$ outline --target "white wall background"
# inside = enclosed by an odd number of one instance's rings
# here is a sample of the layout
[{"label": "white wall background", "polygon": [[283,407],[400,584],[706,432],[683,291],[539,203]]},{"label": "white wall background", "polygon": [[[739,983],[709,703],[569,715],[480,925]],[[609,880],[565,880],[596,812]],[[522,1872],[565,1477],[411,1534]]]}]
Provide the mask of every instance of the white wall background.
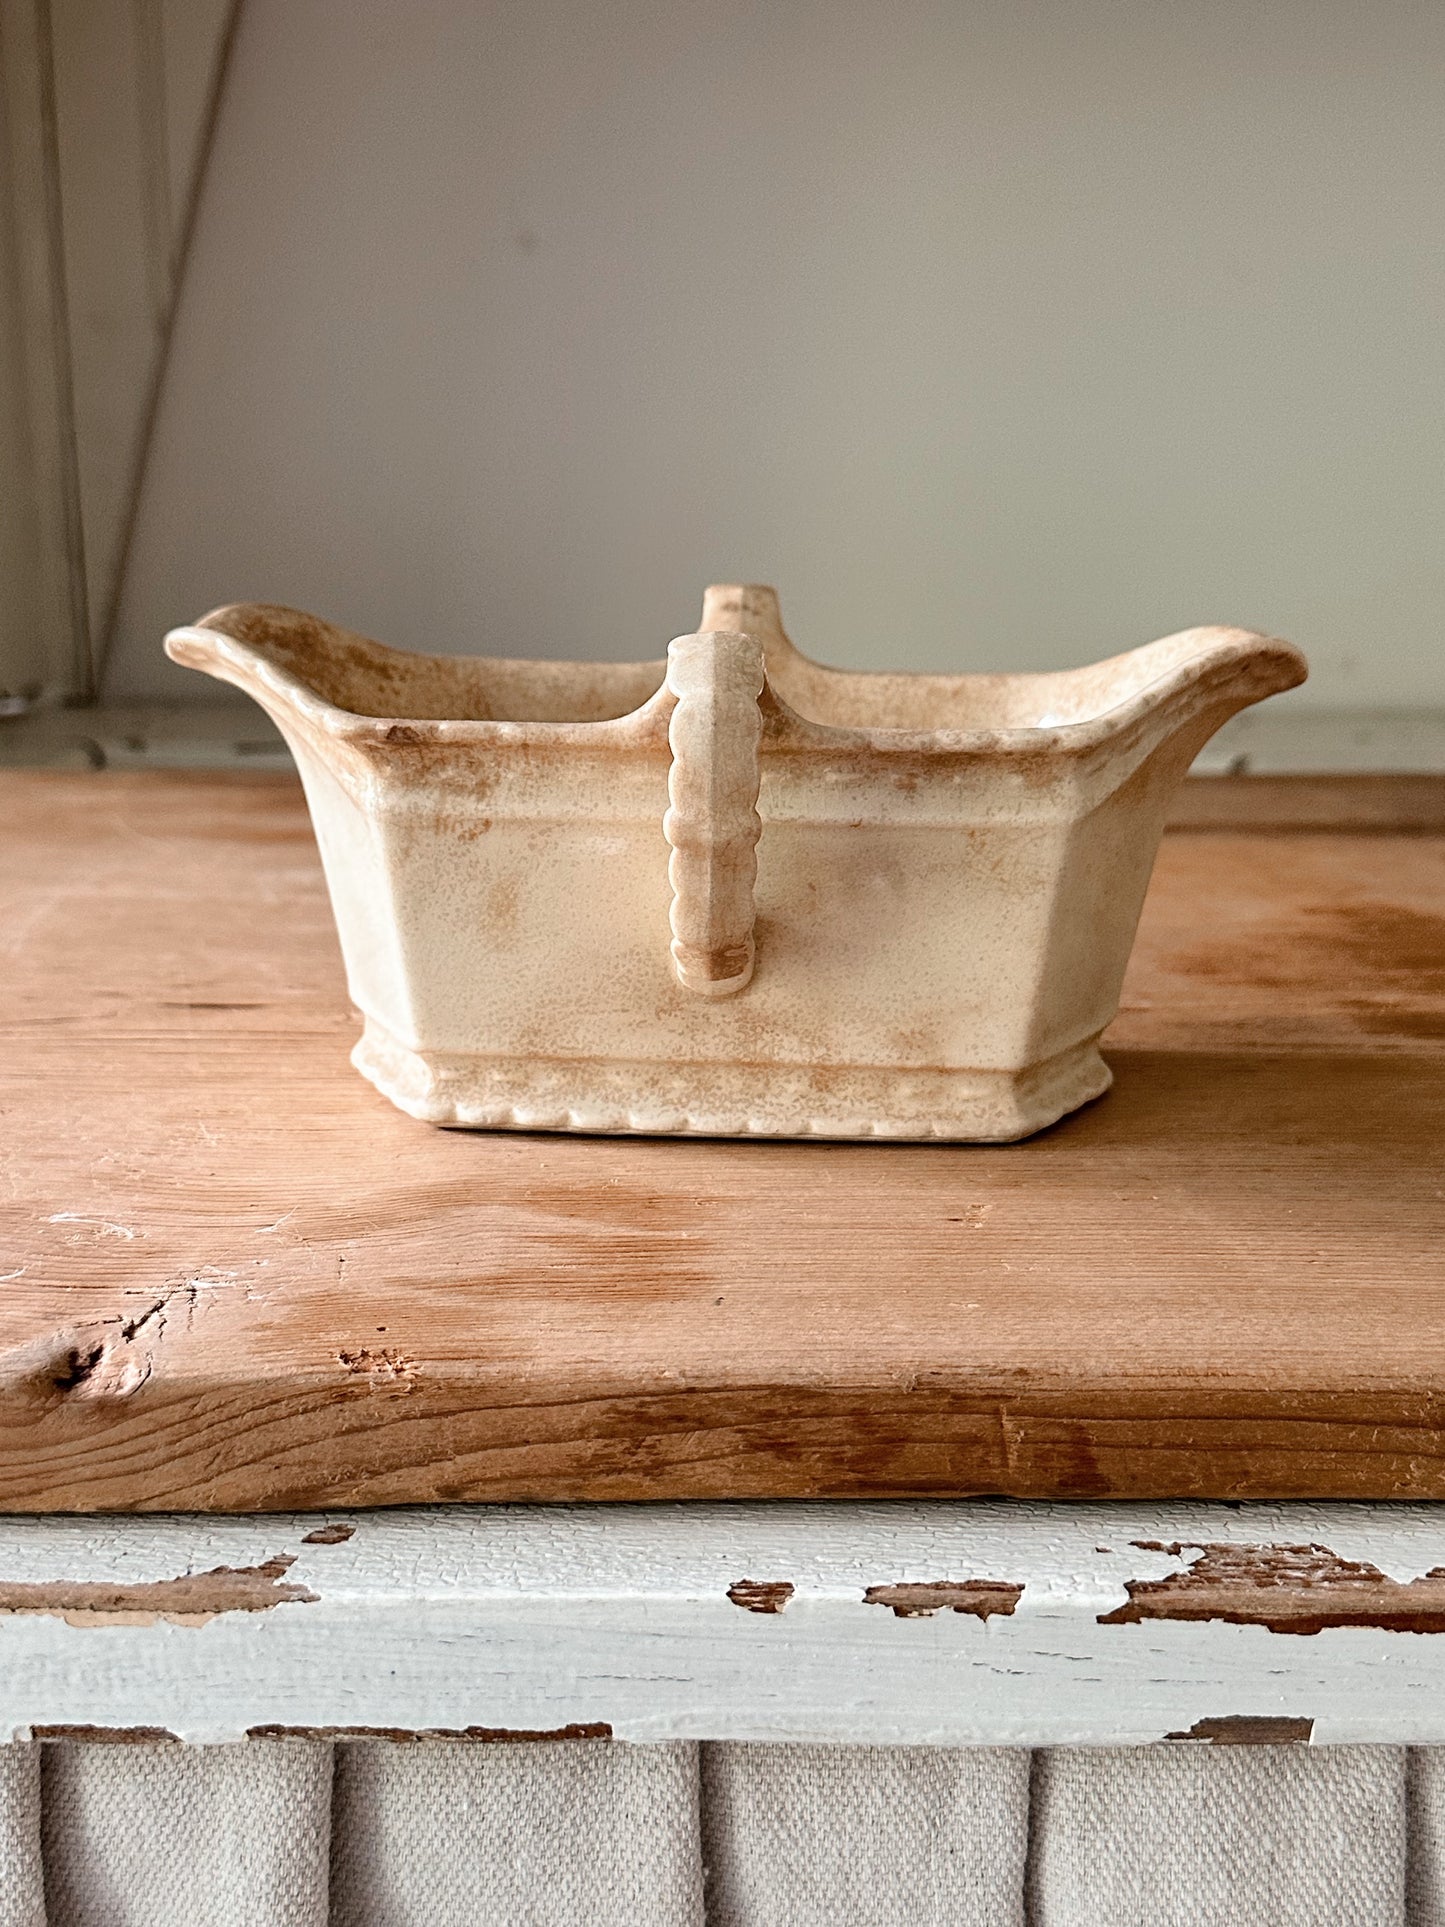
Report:
[{"label": "white wall background", "polygon": [[233,597],[289,600],[405,646],[552,655],[649,655],[695,622],[699,589],[714,577],[776,580],[796,638],[816,655],[854,666],[1062,667],[1201,620],[1235,620],[1298,640],[1316,665],[1302,702],[1333,706],[1445,704],[1445,6],[1431,0],[486,0],[245,0],[153,446],[112,671],[112,695],[201,695],[204,685],[160,659],[161,630]]}]

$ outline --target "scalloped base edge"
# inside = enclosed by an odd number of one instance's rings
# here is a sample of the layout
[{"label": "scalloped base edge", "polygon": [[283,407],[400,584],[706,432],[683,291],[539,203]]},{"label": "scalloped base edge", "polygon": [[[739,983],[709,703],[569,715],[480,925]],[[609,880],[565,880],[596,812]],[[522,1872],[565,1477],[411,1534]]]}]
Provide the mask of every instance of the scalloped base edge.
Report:
[{"label": "scalloped base edge", "polygon": [[1047,1127],[1108,1089],[1113,1075],[1097,1050],[1097,1035],[1021,1071],[939,1070],[847,1065],[817,1066],[468,1055],[408,1049],[369,1017],[351,1061],[396,1107],[421,1120],[445,1127],[610,1134],[988,1142],[1013,1142]]}]

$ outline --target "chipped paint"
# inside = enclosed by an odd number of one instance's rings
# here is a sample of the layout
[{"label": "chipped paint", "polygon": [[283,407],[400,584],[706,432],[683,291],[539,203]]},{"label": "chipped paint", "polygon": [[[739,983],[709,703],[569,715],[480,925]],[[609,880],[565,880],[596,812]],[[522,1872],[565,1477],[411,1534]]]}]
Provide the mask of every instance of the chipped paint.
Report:
[{"label": "chipped paint", "polygon": [[964,1581],[906,1582],[871,1586],[864,1593],[864,1604],[887,1606],[899,1618],[929,1617],[943,1609],[985,1620],[995,1615],[1012,1616],[1024,1589],[1023,1584],[983,1579]]},{"label": "chipped paint", "polygon": [[1185,1571],[1154,1579],[1125,1581],[1129,1602],[1099,1616],[1099,1624],[1113,1626],[1151,1620],[1208,1621],[1257,1626],[1282,1634],[1312,1635],[1333,1627],[1367,1627],[1392,1632],[1445,1633],[1445,1567],[1437,1567],[1406,1583],[1391,1578],[1370,1561],[1343,1559],[1324,1544],[1250,1544],[1132,1541],[1137,1549],[1179,1557],[1199,1553]]},{"label": "chipped paint", "polygon": [[1215,1745],[1262,1745],[1309,1744],[1312,1738],[1314,1722],[1308,1718],[1247,1715],[1233,1715],[1199,1719],[1189,1730],[1168,1733],[1163,1737],[1170,1742],[1202,1742]]},{"label": "chipped paint", "polygon": [[[1445,1742],[1445,1639],[1398,1637],[1400,1625],[1419,1626],[1445,1571],[1445,1507],[1416,1505],[1043,1504],[995,1501],[693,1505],[449,1506],[351,1511],[340,1498],[326,1512],[258,1517],[0,1518],[0,1577],[0,1620],[0,1738],[29,1739],[31,1723],[172,1732],[191,1745],[257,1737],[515,1739],[718,1740],[900,1745],[1148,1745],[1333,1744]],[[731,1591],[792,1585],[783,1615],[755,1613]],[[321,1598],[305,1610],[255,1610],[301,1581]],[[1340,1628],[1320,1637],[1274,1637],[1267,1620],[1304,1628],[1311,1618]],[[183,1628],[225,1606],[204,1636]]]},{"label": "chipped paint", "polygon": [[30,1582],[0,1580],[0,1616],[41,1615],[60,1618],[72,1626],[149,1626],[159,1621],[195,1628],[227,1613],[264,1611],[286,1603],[317,1603],[319,1596],[306,1586],[284,1580],[297,1555],[279,1554],[250,1568],[222,1566],[158,1581],[120,1582],[57,1580]]},{"label": "chipped paint", "polygon": [[301,1543],[316,1545],[334,1545],[347,1542],[354,1537],[356,1529],[354,1525],[338,1522],[327,1524],[305,1534]]},{"label": "chipped paint", "polygon": [[247,1740],[305,1739],[331,1741],[379,1740],[400,1743],[442,1740],[483,1744],[528,1743],[610,1740],[614,1735],[610,1724],[603,1722],[580,1722],[549,1729],[521,1729],[484,1727],[407,1729],[398,1727],[257,1725],[247,1729]]},{"label": "chipped paint", "polygon": [[780,1615],[795,1592],[794,1584],[788,1581],[760,1581],[749,1579],[740,1579],[729,1586],[726,1597],[734,1604],[749,1612],[766,1615]]},{"label": "chipped paint", "polygon": [[75,1723],[35,1724],[28,1731],[32,1741],[60,1741],[89,1744],[145,1745],[169,1743],[180,1744],[180,1737],[169,1729],[157,1726],[135,1726],[117,1727]]}]

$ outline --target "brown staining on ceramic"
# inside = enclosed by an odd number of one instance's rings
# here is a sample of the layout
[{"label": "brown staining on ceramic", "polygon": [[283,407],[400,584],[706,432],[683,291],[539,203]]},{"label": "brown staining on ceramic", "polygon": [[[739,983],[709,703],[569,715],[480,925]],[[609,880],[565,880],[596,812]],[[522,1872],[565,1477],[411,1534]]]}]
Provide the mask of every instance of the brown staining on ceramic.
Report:
[{"label": "brown staining on ceramic", "polygon": [[1445,1567],[1405,1583],[1390,1578],[1369,1562],[1346,1560],[1323,1545],[1264,1545],[1173,1542],[1134,1542],[1139,1549],[1180,1557],[1197,1550],[1202,1555],[1184,1571],[1161,1579],[1127,1581],[1128,1603],[1098,1617],[1101,1625],[1121,1625],[1155,1620],[1206,1621],[1259,1626],[1280,1634],[1311,1635],[1335,1627],[1365,1627],[1392,1632],[1445,1633]]},{"label": "brown staining on ceramic", "polygon": [[864,1604],[888,1606],[898,1618],[929,1617],[943,1609],[984,1620],[994,1616],[1012,1616],[1025,1588],[1019,1583],[981,1579],[963,1581],[904,1582],[871,1586],[864,1592]]},{"label": "brown staining on ceramic", "polygon": [[334,1545],[344,1543],[354,1537],[356,1529],[353,1525],[337,1522],[327,1524],[304,1535],[301,1543],[317,1545]]},{"label": "brown staining on ceramic", "polygon": [[794,1594],[795,1588],[791,1581],[759,1581],[745,1578],[734,1582],[728,1589],[726,1597],[734,1604],[751,1613],[770,1615],[780,1615]]},{"label": "brown staining on ceramic", "polygon": [[668,649],[667,688],[677,701],[668,726],[672,758],[663,831],[672,851],[668,872],[673,894],[670,916],[674,970],[681,987],[711,998],[733,994],[748,986],[754,967],[756,848],[762,828],[758,812],[762,718],[757,704],[764,687],[763,649],[759,638],[745,634],[708,632],[675,640]]},{"label": "brown staining on ceramic", "polygon": [[[365,1035],[352,1062],[404,1111],[442,1126],[679,1135],[1015,1140],[1102,1094],[1110,1077],[1094,1043],[1110,1015],[1170,788],[1227,713],[1302,679],[1304,663],[1286,644],[1233,629],[1198,628],[1067,675],[941,677],[837,672],[808,661],[787,641],[773,590],[762,585],[714,585],[698,632],[671,643],[666,667],[407,656],[297,611],[251,604],[219,610],[167,639],[172,656],[246,689],[268,708],[317,782],[308,785]],[[788,886],[755,918],[760,774]],[[658,820],[671,850],[671,966],[645,963],[660,850]],[[1063,933],[1089,929],[1086,968]],[[1042,1059],[1030,1055],[1045,1037],[1075,1039]],[[612,977],[609,996],[587,998],[586,978]],[[899,946],[896,930],[918,923],[920,942]],[[962,980],[944,959],[971,957]],[[707,1006],[743,992],[725,1015]]]},{"label": "brown staining on ceramic", "polygon": [[35,1582],[0,1580],[0,1615],[41,1615],[57,1617],[74,1626],[148,1626],[161,1621],[182,1626],[200,1626],[225,1613],[265,1611],[287,1603],[316,1603],[320,1597],[306,1586],[285,1578],[297,1555],[281,1553],[255,1566],[238,1568],[223,1566],[158,1581],[111,1582],[54,1580]]},{"label": "brown staining on ceramic", "polygon": [[279,1740],[298,1739],[332,1741],[372,1740],[406,1744],[440,1740],[489,1744],[533,1743],[612,1740],[612,1726],[604,1722],[573,1723],[552,1729],[508,1729],[473,1726],[457,1729],[409,1729],[363,1726],[297,1726],[274,1724],[253,1726],[246,1731],[248,1740]]},{"label": "brown staining on ceramic", "polygon": [[[215,609],[189,630],[178,633],[166,646],[174,659],[234,682],[283,715],[293,731],[310,723],[291,692],[258,673],[265,666],[283,673],[337,712],[309,734],[321,742],[336,724],[364,723],[357,736],[381,745],[426,746],[436,734],[416,724],[483,723],[495,718],[536,722],[599,721],[628,718],[656,692],[662,677],[662,662],[570,664],[553,661],[430,656],[397,650],[308,614],[278,605],[242,604]],[[398,738],[387,733],[398,724],[413,733]]]},{"label": "brown staining on ceramic", "polygon": [[85,1724],[43,1724],[30,1727],[32,1741],[60,1741],[88,1744],[148,1745],[168,1743],[180,1744],[179,1736],[166,1728],[154,1726],[110,1727]]},{"label": "brown staining on ceramic", "polygon": [[1165,1739],[1172,1742],[1189,1741],[1221,1745],[1276,1745],[1309,1744],[1312,1739],[1314,1721],[1309,1718],[1238,1715],[1199,1719],[1189,1730],[1167,1733]]}]

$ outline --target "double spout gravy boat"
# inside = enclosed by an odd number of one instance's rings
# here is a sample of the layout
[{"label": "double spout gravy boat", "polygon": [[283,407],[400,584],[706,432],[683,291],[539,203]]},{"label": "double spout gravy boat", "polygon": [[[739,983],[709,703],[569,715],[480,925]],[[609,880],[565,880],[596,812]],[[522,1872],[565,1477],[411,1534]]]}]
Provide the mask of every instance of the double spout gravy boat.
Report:
[{"label": "double spout gravy boat", "polygon": [[664,661],[612,664],[432,657],[396,651],[302,613],[266,605],[227,606],[166,637],[170,656],[247,690],[278,723],[302,773],[354,1000],[365,1021],[352,1061],[396,1106],[435,1125],[612,1132],[960,1140],[1018,1140],[1104,1092],[1112,1079],[1097,1044],[1114,1011],[1171,794],[1205,741],[1237,710],[1304,680],[1305,660],[1288,644],[1233,628],[1196,628],[1075,672],[952,676],[844,673],[813,664],[785,637],[774,592],[756,586],[709,589],[699,633],[674,640]]}]

